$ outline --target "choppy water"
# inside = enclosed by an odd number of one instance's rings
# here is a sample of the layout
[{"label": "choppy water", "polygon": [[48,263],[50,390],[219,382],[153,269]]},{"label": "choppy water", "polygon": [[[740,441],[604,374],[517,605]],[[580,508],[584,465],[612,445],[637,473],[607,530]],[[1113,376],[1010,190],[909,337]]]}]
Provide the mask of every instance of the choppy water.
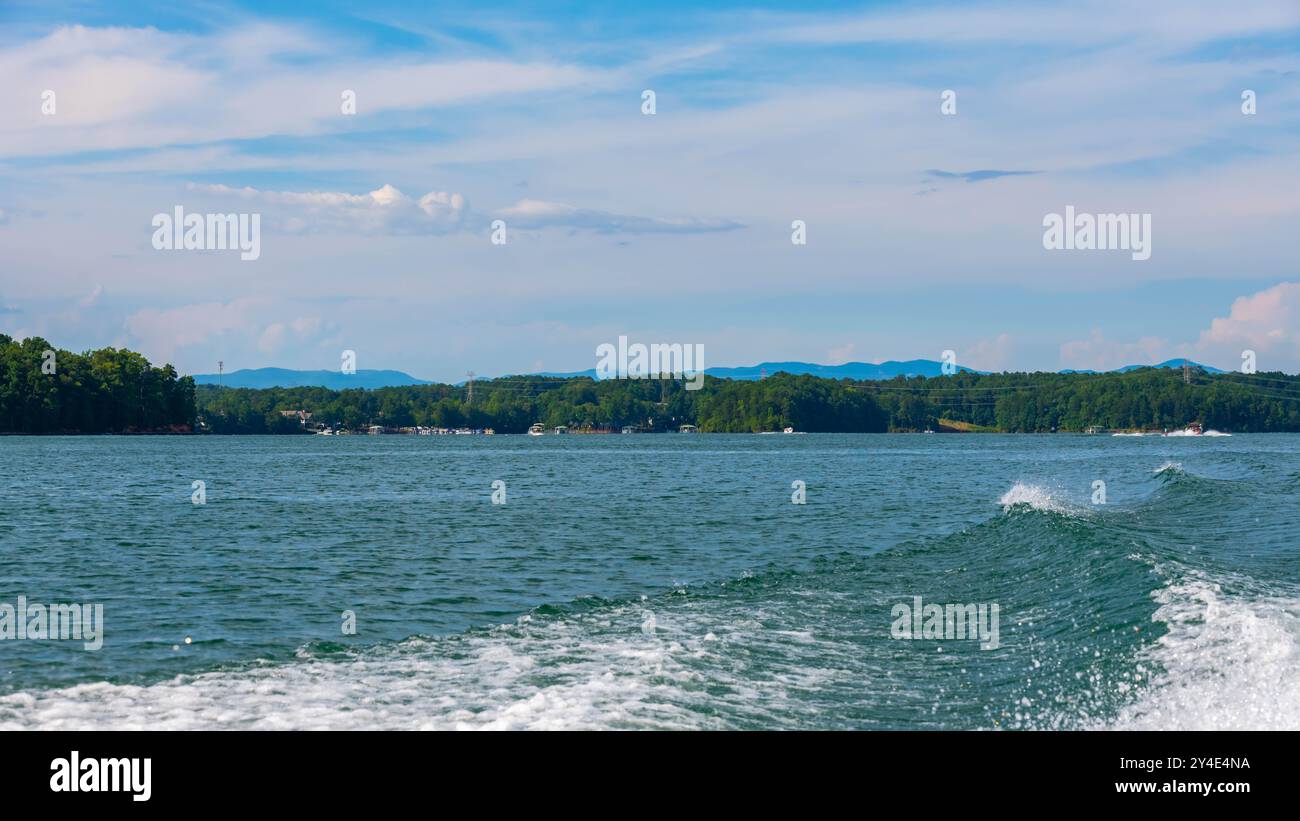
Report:
[{"label": "choppy water", "polygon": [[[1295,529],[1300,491],[1300,435],[1263,435],[1200,439],[969,435],[362,437],[0,438],[0,602],[102,602],[107,636],[98,653],[71,641],[0,641],[0,728],[1105,728],[1300,728],[1300,558]],[[984,651],[973,641],[891,639],[892,607],[918,595],[932,603],[998,603],[1001,646]],[[343,610],[356,611],[358,635],[341,634]],[[207,483],[207,505],[190,504],[194,479]],[[807,505],[791,504],[793,480],[807,482]],[[506,481],[507,504],[491,504],[492,481]],[[1098,479],[1106,483],[1106,505],[1091,501]]]}]

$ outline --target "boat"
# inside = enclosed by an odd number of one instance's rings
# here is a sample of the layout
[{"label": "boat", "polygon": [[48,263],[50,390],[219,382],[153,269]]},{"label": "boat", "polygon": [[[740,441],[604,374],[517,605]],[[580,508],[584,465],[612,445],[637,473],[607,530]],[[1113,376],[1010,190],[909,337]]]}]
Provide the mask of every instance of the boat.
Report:
[{"label": "boat", "polygon": [[569,433],[567,426],[561,425],[555,427],[553,433],[558,435],[565,434]]},{"label": "boat", "polygon": [[793,427],[788,426],[783,429],[783,434],[792,434],[796,432]]},{"label": "boat", "polygon": [[698,431],[696,426],[688,424],[684,424],[679,427],[679,433],[697,433]]},{"label": "boat", "polygon": [[540,436],[544,435],[545,430],[543,425],[540,423],[535,423],[528,428],[528,435],[533,436]]},{"label": "boat", "polygon": [[1231,436],[1231,434],[1211,429],[1205,431],[1200,423],[1193,422],[1188,425],[1182,430],[1170,431],[1163,434],[1167,437],[1198,437],[1202,436],[1213,437],[1220,437]]}]

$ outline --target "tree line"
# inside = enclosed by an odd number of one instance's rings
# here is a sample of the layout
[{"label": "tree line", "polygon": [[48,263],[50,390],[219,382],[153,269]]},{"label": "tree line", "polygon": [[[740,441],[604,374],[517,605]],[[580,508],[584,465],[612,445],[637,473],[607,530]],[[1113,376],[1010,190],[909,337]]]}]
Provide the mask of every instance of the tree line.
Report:
[{"label": "tree line", "polygon": [[316,387],[237,389],[195,384],[170,366],[154,367],[141,354],[112,347],[80,354],[54,349],[37,337],[18,342],[0,333],[0,433],[104,433],[186,431],[195,428],[216,433],[269,434],[306,433],[307,427],[282,411],[307,411],[314,424],[356,430],[372,425],[387,427],[491,428],[501,433],[522,433],[532,424],[614,430],[630,425],[646,431],[676,430],[687,423],[705,432],[762,432],[790,428],[810,432],[873,432],[965,429],[1013,432],[1173,429],[1194,422],[1229,432],[1300,431],[1300,377],[1281,373],[1227,374],[1147,368],[1121,373],[1085,374],[963,372],[949,376],[853,381],[780,373],[753,382],[706,377],[700,390],[688,390],[680,379],[598,380],[582,377],[515,376],[476,382],[471,393],[468,386],[440,384],[339,391]]},{"label": "tree line", "polygon": [[1192,422],[1227,432],[1269,432],[1300,431],[1300,377],[1276,372],[1246,375],[1239,373],[1211,374],[1194,367],[1185,379],[1183,371],[1166,368],[1143,368],[1121,373],[1012,373],[990,374],[965,373],[929,378],[898,379],[862,385],[889,414],[891,430],[918,430],[953,422],[1004,432],[1084,431],[1093,426],[1109,430],[1162,430],[1180,428]]},{"label": "tree line", "polygon": [[702,432],[762,432],[790,427],[807,432],[894,432],[959,429],[1010,432],[1084,431],[1091,427],[1112,430],[1166,430],[1195,422],[1225,431],[1300,431],[1300,378],[1279,373],[1250,375],[1192,372],[1190,382],[1178,370],[1147,368],[1121,373],[1087,374],[1022,373],[972,374],[859,382],[780,373],[753,382],[706,377],[702,389],[691,392],[676,380],[607,380],[522,376],[476,382],[472,402],[465,386],[433,385],[338,391],[316,388],[229,389],[199,386],[199,411],[212,431],[227,433],[299,432],[298,420],[280,415],[281,410],[309,410],[314,422],[357,430],[365,425],[492,428],[501,433],[522,433],[533,423],[574,428],[675,430],[682,424],[696,425]]},{"label": "tree line", "polygon": [[55,349],[40,337],[30,337],[20,342],[0,333],[0,433],[88,433],[189,432],[195,421],[195,387],[191,377],[180,377],[170,364],[154,368],[143,355],[124,349],[106,348],[81,354]]}]

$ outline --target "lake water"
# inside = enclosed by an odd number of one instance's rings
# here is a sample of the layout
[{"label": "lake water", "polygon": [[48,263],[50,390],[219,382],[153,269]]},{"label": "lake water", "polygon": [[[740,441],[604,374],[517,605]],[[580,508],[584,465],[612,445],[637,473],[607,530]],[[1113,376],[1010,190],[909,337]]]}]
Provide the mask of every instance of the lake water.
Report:
[{"label": "lake water", "polygon": [[[1300,434],[1175,439],[1069,435],[703,435],[424,437],[0,437],[0,603],[102,603],[104,646],[95,652],[72,640],[0,640],[0,728],[1300,728],[1300,557],[1296,534],[1300,479]],[[966,637],[897,638],[896,605],[998,605],[997,648]],[[206,505],[191,503],[193,480],[206,484]],[[791,503],[795,481],[806,483],[806,504]],[[355,613],[356,633],[344,634],[343,611]],[[491,500],[496,480],[505,482],[505,505]]]}]

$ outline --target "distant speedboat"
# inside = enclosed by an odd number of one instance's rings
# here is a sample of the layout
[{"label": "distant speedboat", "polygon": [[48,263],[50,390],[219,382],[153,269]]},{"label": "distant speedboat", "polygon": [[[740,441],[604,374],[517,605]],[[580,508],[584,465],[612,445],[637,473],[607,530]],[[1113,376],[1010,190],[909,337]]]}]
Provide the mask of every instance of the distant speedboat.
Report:
[{"label": "distant speedboat", "polygon": [[533,436],[542,436],[545,432],[544,426],[540,423],[535,423],[528,428],[528,435]]},{"label": "distant speedboat", "polygon": [[787,426],[783,430],[783,434],[791,434],[795,433],[795,428]]},{"label": "distant speedboat", "polygon": [[558,435],[561,434],[567,434],[568,430],[567,426],[560,425],[554,428],[553,433]]},{"label": "distant speedboat", "polygon": [[1201,436],[1218,437],[1231,436],[1231,434],[1222,432],[1215,430],[1203,430],[1202,426],[1198,423],[1192,423],[1181,430],[1167,432],[1164,435],[1168,437],[1197,437]]}]

